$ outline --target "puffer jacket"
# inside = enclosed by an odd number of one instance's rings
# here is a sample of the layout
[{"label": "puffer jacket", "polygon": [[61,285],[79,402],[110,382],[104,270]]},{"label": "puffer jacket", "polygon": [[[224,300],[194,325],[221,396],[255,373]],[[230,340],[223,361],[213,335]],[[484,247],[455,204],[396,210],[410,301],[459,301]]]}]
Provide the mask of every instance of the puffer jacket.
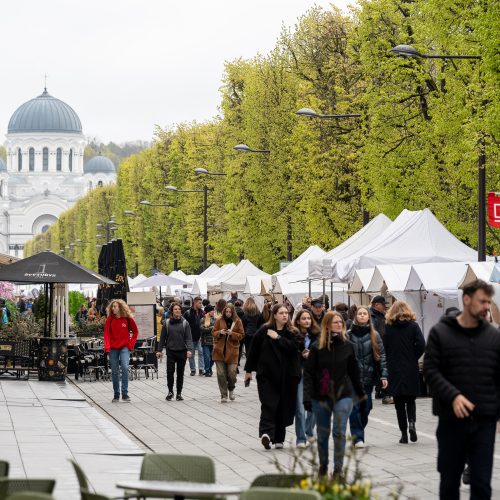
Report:
[{"label": "puffer jacket", "polygon": [[428,337],[424,360],[424,376],[433,393],[433,412],[441,418],[448,419],[456,418],[452,408],[452,402],[457,395],[462,394],[476,406],[471,415],[475,418],[493,418],[498,419],[500,415],[500,335],[497,329],[482,319],[477,328],[462,328],[455,317],[460,313],[442,317],[431,330]]},{"label": "puffer jacket", "polygon": [[376,331],[377,342],[380,355],[380,359],[378,366],[374,358],[370,333],[370,327],[353,324],[347,333],[350,341],[352,342],[359,368],[361,381],[364,386],[372,386],[377,384],[379,378],[387,378],[388,374],[386,360],[386,356],[383,343],[380,336]]}]

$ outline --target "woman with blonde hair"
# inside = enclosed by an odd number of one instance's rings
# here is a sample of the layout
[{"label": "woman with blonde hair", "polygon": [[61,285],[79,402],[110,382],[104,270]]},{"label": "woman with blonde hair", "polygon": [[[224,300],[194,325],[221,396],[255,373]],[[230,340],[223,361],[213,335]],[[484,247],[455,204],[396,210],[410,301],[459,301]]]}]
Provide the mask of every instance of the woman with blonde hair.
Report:
[{"label": "woman with blonde hair", "polygon": [[398,423],[401,433],[400,443],[408,444],[408,431],[412,442],[417,442],[416,423],[416,398],[420,393],[420,381],[418,360],[424,352],[425,346],[425,340],[420,328],[416,321],[416,315],[407,303],[397,300],[386,313],[386,326],[384,340],[390,384],[389,391],[394,400]]},{"label": "woman with blonde hair", "polygon": [[134,347],[138,334],[138,329],[128,305],[122,300],[118,299],[113,299],[109,304],[107,308],[107,318],[104,327],[104,344],[105,352],[109,354],[109,359],[111,367],[113,388],[114,392],[113,403],[119,402],[120,394],[120,367],[121,369],[121,394],[123,402],[130,402],[130,398],[128,395],[128,373],[130,354]]},{"label": "woman with blonde hair", "polygon": [[386,363],[386,356],[382,340],[379,334],[375,329],[371,320],[369,308],[364,306],[358,306],[351,327],[347,334],[354,347],[360,373],[361,380],[368,398],[364,404],[355,404],[352,412],[349,418],[351,433],[356,448],[363,448],[365,441],[365,429],[367,425],[369,414],[372,408],[372,394],[374,386],[380,381],[381,387],[385,390],[388,385],[387,379],[388,375]]},{"label": "woman with blonde hair", "polygon": [[216,365],[217,379],[221,395],[221,403],[226,403],[229,399],[234,402],[235,396],[234,391],[236,382],[237,368],[240,341],[244,338],[244,331],[242,322],[236,313],[235,306],[231,303],[227,303],[224,308],[222,316],[216,320],[212,334],[214,338],[213,354],[212,357]]},{"label": "woman with blonde hair", "polygon": [[320,465],[320,475],[326,475],[328,471],[329,455],[329,438],[332,431],[334,443],[334,475],[338,476],[342,474],[346,440],[346,432],[347,422],[353,406],[353,388],[359,401],[365,400],[366,396],[360,379],[359,370],[353,347],[347,337],[345,322],[341,313],[334,311],[328,311],[322,321],[320,337],[318,342],[311,347],[304,371],[304,406],[307,411],[313,411],[316,418],[317,428],[318,449]]}]

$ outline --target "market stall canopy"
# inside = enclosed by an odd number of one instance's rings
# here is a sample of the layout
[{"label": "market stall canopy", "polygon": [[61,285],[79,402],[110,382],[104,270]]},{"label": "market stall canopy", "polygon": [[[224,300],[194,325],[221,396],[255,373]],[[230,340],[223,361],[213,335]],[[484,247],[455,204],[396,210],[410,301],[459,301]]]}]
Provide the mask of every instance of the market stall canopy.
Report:
[{"label": "market stall canopy", "polygon": [[216,275],[219,271],[221,269],[217,264],[213,263],[198,276],[198,278],[208,279]]},{"label": "market stall canopy", "polygon": [[328,279],[333,277],[333,270],[335,263],[339,260],[354,254],[364,248],[382,233],[392,222],[388,217],[383,214],[379,214],[370,221],[370,222],[341,244],[328,252],[321,258],[317,259],[310,259],[308,262],[308,274],[310,279]]},{"label": "market stall canopy", "polygon": [[387,292],[394,296],[397,300],[404,300],[402,291],[404,291],[409,277],[412,266],[404,264],[388,265],[378,265],[376,266],[371,280],[365,291],[371,294],[378,294]]},{"label": "market stall canopy", "polygon": [[0,281],[8,281],[16,283],[92,283],[114,285],[117,283],[87,268],[65,258],[51,251],[44,251],[0,268]]},{"label": "market stall canopy", "polygon": [[133,288],[138,288],[159,287],[175,285],[181,285],[188,284],[188,282],[184,280],[170,276],[168,276],[162,273],[158,273],[136,284]]},{"label": "market stall canopy", "polygon": [[[244,258],[237,266],[220,280],[220,291],[229,291],[244,292],[246,281],[247,276],[254,276],[269,277],[270,275],[259,269],[250,261]],[[209,285],[209,292],[210,290],[210,283]]]},{"label": "market stall canopy", "polygon": [[366,246],[355,253],[336,262],[333,273],[335,278],[343,282],[349,282],[353,279],[355,270],[368,268],[383,264],[416,264],[436,262],[464,262],[477,260],[477,252],[460,241],[441,224],[428,208],[420,211],[403,210],[396,220]]},{"label": "market stall canopy", "polygon": [[495,263],[492,273],[489,279],[489,281],[496,283],[500,283],[500,263]]},{"label": "market stall canopy", "polygon": [[299,280],[307,278],[309,271],[309,261],[323,258],[327,253],[317,245],[313,245],[308,248],[293,261],[288,265],[278,272],[272,275],[272,280],[275,284],[277,276],[292,275],[297,276]]}]

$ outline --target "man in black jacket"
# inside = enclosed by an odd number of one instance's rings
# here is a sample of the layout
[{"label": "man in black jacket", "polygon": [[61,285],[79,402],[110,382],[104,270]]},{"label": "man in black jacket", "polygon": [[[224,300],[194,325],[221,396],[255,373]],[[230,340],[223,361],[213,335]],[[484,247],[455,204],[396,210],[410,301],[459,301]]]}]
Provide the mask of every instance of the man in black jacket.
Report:
[{"label": "man in black jacket", "polygon": [[424,376],[433,393],[433,411],[439,418],[437,431],[438,449],[438,470],[441,476],[440,499],[458,499],[461,475],[467,458],[470,465],[471,499],[491,499],[491,482],[496,426],[500,407],[500,336],[498,331],[485,320],[490,309],[494,291],[491,285],[481,280],[475,280],[463,289],[463,312],[446,315],[430,330],[424,361]]}]

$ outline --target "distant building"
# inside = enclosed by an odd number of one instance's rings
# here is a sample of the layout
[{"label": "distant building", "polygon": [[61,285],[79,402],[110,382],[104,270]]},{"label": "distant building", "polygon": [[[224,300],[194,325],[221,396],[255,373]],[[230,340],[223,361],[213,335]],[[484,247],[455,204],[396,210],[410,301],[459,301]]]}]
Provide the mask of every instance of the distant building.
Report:
[{"label": "distant building", "polygon": [[24,243],[37,234],[47,231],[51,224],[58,220],[60,214],[73,206],[79,198],[95,187],[116,183],[116,170],[112,161],[102,156],[96,156],[83,165],[85,141],[80,120],[75,111],[67,104],[51,96],[45,88],[41,95],[21,105],[13,114],[8,125],[8,132],[6,136],[7,165],[0,158],[0,252],[22,258]]}]

